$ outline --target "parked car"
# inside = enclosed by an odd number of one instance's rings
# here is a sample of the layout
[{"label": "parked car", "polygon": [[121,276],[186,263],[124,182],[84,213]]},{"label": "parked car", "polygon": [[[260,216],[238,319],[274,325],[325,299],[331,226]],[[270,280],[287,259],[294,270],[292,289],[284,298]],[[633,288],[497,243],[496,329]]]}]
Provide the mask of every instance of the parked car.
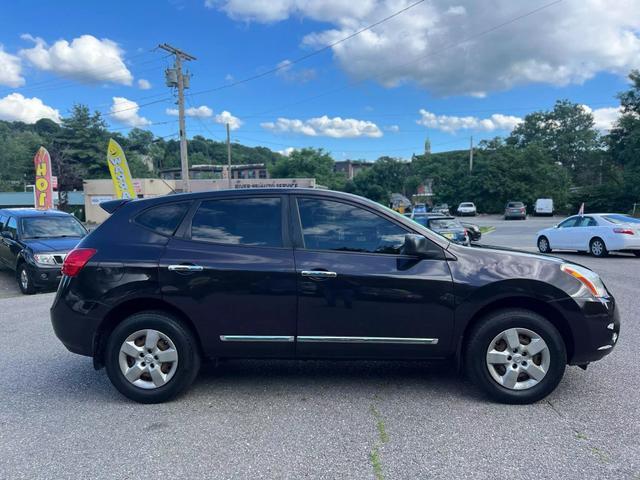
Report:
[{"label": "parked car", "polygon": [[412,210],[412,212],[416,214],[421,213],[426,213],[429,211],[428,210],[427,206],[423,203],[417,203],[419,204],[415,204]]},{"label": "parked car", "polygon": [[534,207],[534,215],[539,216],[545,215],[552,216],[554,213],[554,209],[553,200],[550,198],[540,198],[536,200]]},{"label": "parked car", "polygon": [[465,368],[480,388],[497,401],[526,404],[543,398],[558,386],[567,364],[584,366],[609,354],[616,344],[620,323],[617,305],[596,272],[558,258],[494,248],[462,246],[377,203],[350,194],[314,189],[255,189],[181,194],[148,199],[118,200],[101,204],[112,215],[65,257],[62,280],[50,312],[55,334],[71,352],[93,357],[95,369],[105,366],[110,380],[123,395],[143,403],[162,402],[185,390],[197,375],[201,359],[256,358],[447,359]]},{"label": "parked car", "polygon": [[482,235],[480,227],[477,225],[466,222],[460,222],[462,226],[466,229],[469,237],[471,241],[477,241],[481,240]]},{"label": "parked car", "polygon": [[444,203],[442,204],[437,204],[432,208],[431,213],[437,213],[442,214],[448,216],[450,216],[450,209],[448,205],[449,204]]},{"label": "parked car", "polygon": [[538,232],[537,243],[539,251],[547,254],[553,250],[572,250],[589,252],[595,257],[603,257],[612,251],[630,252],[640,257],[640,220],[624,215],[607,213],[595,214],[575,215],[567,218],[554,227],[545,229]]},{"label": "parked car", "polygon": [[519,202],[508,202],[505,207],[504,216],[504,220],[515,219],[519,219],[524,220],[527,218],[526,207],[523,202]]},{"label": "parked car", "polygon": [[475,205],[471,202],[462,202],[464,203],[460,203],[457,210],[457,214],[460,216],[473,216],[477,215],[477,211]]},{"label": "parked car", "polygon": [[0,209],[0,265],[16,272],[16,280],[20,289],[23,294],[33,294],[39,289],[52,289],[56,287],[61,277],[61,268],[65,257],[87,233],[85,227],[72,215],[56,210],[39,211],[31,208]]},{"label": "parked car", "polygon": [[425,214],[421,215],[415,215],[411,218],[421,225],[437,233],[454,242],[465,245],[469,245],[470,239],[465,228],[462,225],[455,217],[441,215],[441,214]]}]

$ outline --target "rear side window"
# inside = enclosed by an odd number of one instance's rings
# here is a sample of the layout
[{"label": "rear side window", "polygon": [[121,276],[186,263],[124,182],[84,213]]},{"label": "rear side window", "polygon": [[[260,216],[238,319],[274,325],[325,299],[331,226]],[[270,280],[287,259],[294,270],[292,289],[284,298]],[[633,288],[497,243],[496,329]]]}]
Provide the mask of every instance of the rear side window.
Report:
[{"label": "rear side window", "polygon": [[182,220],[188,209],[190,204],[186,202],[176,203],[165,204],[150,208],[146,210],[136,217],[135,221],[139,224],[163,235],[173,235]]},{"label": "rear side window", "polygon": [[305,248],[310,249],[392,254],[400,254],[404,243],[406,231],[390,221],[367,210],[340,202],[302,198],[298,200],[298,205]]},{"label": "rear side window", "polygon": [[266,198],[248,198],[226,199],[203,201],[193,217],[191,231],[192,240],[211,242],[224,244],[271,247],[279,247],[283,246],[282,237],[282,212],[281,201],[280,197]]}]

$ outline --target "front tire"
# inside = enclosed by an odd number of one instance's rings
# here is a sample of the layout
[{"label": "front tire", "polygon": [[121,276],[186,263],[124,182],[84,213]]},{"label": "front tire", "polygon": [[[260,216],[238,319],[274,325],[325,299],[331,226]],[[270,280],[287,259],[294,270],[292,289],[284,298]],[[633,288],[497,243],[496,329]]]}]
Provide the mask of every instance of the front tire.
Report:
[{"label": "front tire", "polygon": [[540,236],[538,240],[537,243],[538,248],[541,253],[551,253],[552,251],[551,246],[550,248],[549,240],[544,236]]},{"label": "front tire", "polygon": [[162,312],[150,311],[134,314],[118,324],[109,337],[105,353],[105,365],[109,378],[118,391],[128,398],[140,403],[159,403],[170,399],[187,389],[196,377],[200,367],[201,360],[196,340],[190,330],[174,318]]},{"label": "front tire", "polygon": [[34,294],[36,290],[26,265],[22,262],[18,267],[16,275],[18,285],[22,293],[26,295],[30,295]]},{"label": "front tire", "polygon": [[472,380],[490,397],[498,402],[512,404],[529,404],[540,400],[548,395],[556,388],[563,376],[567,360],[565,344],[559,332],[548,320],[532,311],[520,309],[510,309],[494,312],[481,319],[468,336],[465,355],[465,368]]},{"label": "front tire", "polygon": [[590,241],[589,248],[591,254],[595,257],[605,257],[608,255],[608,251],[606,247],[605,243],[600,237],[595,237]]}]

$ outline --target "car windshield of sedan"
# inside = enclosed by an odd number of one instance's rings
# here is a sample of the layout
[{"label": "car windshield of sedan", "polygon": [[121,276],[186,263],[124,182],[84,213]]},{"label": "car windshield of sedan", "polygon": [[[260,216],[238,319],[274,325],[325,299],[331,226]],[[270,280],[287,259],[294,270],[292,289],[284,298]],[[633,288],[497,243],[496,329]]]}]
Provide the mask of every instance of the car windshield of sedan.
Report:
[{"label": "car windshield of sedan", "polygon": [[463,228],[459,222],[455,219],[432,219],[430,222],[430,228],[440,230],[451,229],[461,229]]},{"label": "car windshield of sedan", "polygon": [[460,207],[474,207],[474,204],[472,203],[462,203],[461,202]]},{"label": "car windshield of sedan", "polygon": [[83,226],[78,221],[71,217],[63,216],[43,216],[39,217],[27,217],[22,220],[23,239],[48,238],[75,237],[84,237],[87,232]]},{"label": "car windshield of sedan", "polygon": [[511,202],[507,204],[507,208],[520,208],[524,207],[524,204],[521,202]]},{"label": "car windshield of sedan", "polygon": [[640,219],[632,217],[626,215],[616,214],[610,215],[604,215],[603,218],[608,221],[615,224],[634,223],[640,223]]}]

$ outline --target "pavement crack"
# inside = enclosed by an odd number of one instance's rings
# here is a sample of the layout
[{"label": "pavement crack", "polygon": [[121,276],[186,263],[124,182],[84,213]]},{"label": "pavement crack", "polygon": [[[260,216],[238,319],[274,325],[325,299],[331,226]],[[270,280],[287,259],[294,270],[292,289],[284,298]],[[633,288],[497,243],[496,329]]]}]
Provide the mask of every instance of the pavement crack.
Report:
[{"label": "pavement crack", "polygon": [[[369,459],[373,469],[374,476],[376,480],[384,480],[384,474],[382,460],[380,451],[380,447],[389,441],[389,436],[386,430],[384,418],[373,402],[370,407],[370,412],[374,418],[377,434],[372,448],[369,454]],[[374,394],[374,401],[379,397]]]}]

